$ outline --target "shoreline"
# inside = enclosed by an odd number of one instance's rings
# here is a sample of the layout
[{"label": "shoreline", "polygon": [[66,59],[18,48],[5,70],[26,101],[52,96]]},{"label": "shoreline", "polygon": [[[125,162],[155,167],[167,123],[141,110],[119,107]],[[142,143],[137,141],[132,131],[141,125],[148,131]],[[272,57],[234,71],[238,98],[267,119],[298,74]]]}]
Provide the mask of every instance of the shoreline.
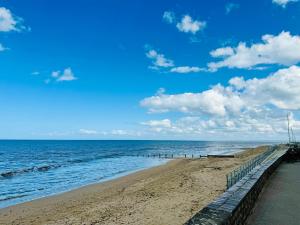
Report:
[{"label": "shoreline", "polygon": [[175,159],[161,159],[165,161],[161,163],[149,166],[147,166],[137,169],[120,173],[107,178],[102,179],[102,180],[77,186],[63,191],[61,191],[47,195],[38,197],[23,201],[24,202],[19,202],[15,204],[9,205],[4,207],[0,207],[0,211],[7,208],[20,205],[21,204],[29,203],[29,202],[41,200],[41,199],[54,197],[58,195],[60,195],[83,188],[88,186],[93,185],[101,184],[128,176],[132,174],[133,174],[146,170],[167,164],[170,161]]},{"label": "shoreline", "polygon": [[[163,167],[172,162],[173,161],[178,161],[182,159],[167,159],[169,160],[159,165],[143,168],[128,172],[123,175],[118,176],[118,175],[105,179],[102,181],[97,182],[84,185],[76,187],[72,189],[61,192],[55,193],[50,195],[44,196],[27,201],[18,203],[16,204],[1,208],[0,207],[0,212],[6,210],[10,208],[19,207],[23,207],[20,205],[34,204],[39,201],[45,201],[49,199],[55,198],[59,198],[62,196],[71,192],[80,192],[84,190],[85,189],[89,189],[94,187],[92,186],[105,185],[109,185],[109,183],[113,183],[118,181],[120,179],[128,177],[129,178],[132,176],[140,176],[139,172],[140,173],[141,173],[145,171],[149,171],[155,168]],[[88,191],[90,190],[85,190]]]},{"label": "shoreline", "polygon": [[184,222],[197,211],[211,201],[225,190],[225,174],[243,162],[264,151],[264,147],[259,147],[236,153],[237,157],[230,159],[215,158],[209,159],[173,159],[161,165],[130,173],[130,174],[99,183],[91,184],[65,192],[37,199],[0,209],[0,224],[84,224],[82,223],[94,224],[180,224]]}]

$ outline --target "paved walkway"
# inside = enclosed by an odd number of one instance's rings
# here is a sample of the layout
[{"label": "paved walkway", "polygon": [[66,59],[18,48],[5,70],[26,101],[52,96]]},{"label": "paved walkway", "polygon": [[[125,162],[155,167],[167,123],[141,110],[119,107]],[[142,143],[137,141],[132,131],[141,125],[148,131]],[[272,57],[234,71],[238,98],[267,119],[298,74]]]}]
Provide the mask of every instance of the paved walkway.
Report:
[{"label": "paved walkway", "polygon": [[253,214],[249,217],[248,224],[251,225],[300,225],[300,162],[295,163],[284,163],[274,172],[261,195],[261,196],[256,205]]}]

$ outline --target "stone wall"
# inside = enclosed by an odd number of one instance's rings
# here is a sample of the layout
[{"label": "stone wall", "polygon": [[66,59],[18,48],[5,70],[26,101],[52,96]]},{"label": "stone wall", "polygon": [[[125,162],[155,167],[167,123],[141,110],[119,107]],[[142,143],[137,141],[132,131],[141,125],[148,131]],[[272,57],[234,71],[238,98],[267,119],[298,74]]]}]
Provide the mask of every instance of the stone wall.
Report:
[{"label": "stone wall", "polygon": [[187,225],[241,225],[245,224],[246,220],[252,209],[264,185],[272,173],[276,169],[283,159],[288,149],[286,149],[276,154],[268,160],[264,162],[260,165],[255,168],[243,178],[233,186],[221,195],[215,200],[200,211],[184,224]]}]

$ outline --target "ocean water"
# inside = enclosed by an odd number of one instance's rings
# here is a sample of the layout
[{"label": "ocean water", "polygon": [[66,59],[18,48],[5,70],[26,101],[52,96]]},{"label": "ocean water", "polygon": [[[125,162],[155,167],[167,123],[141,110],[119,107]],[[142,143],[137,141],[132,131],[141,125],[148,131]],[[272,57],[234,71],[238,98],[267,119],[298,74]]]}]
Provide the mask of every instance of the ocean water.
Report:
[{"label": "ocean water", "polygon": [[63,192],[89,184],[106,181],[114,178],[126,175],[130,173],[162,164],[167,162],[167,159],[140,157],[135,155],[162,154],[174,154],[174,156],[186,155],[229,154],[239,151],[244,148],[257,146],[271,143],[253,142],[214,142],[192,141],[6,141],[4,140],[0,142],[0,208]]}]

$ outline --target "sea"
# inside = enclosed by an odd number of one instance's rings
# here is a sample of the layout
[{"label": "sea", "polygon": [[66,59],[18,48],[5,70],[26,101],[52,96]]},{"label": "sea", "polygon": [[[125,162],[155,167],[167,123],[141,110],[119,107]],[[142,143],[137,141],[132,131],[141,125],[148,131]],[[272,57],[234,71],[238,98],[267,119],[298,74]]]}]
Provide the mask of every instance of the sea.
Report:
[{"label": "sea", "polygon": [[6,207],[40,198],[57,194],[81,187],[90,184],[102,182],[130,174],[131,173],[166,163],[170,159],[166,159],[157,157],[143,157],[140,155],[163,155],[167,154],[176,157],[187,155],[196,157],[201,155],[214,154],[231,154],[243,150],[244,148],[255,147],[260,145],[273,144],[269,142],[229,142],[185,141],[109,141],[88,141],[80,140],[76,141],[16,140],[0,140],[0,208]]}]

